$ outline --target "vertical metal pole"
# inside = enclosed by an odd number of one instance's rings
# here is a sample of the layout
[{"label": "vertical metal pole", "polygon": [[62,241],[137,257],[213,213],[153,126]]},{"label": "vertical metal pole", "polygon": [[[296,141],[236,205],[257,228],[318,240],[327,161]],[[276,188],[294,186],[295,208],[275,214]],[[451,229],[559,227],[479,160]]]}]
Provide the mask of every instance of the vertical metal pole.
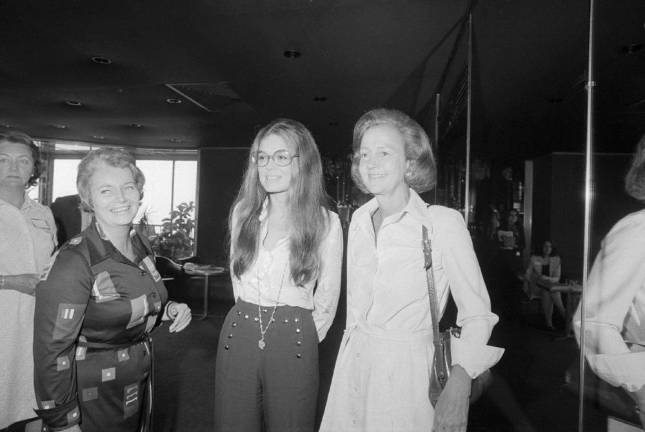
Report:
[{"label": "vertical metal pole", "polygon": [[469,223],[470,205],[470,162],[472,122],[472,77],[473,55],[472,51],[473,37],[473,25],[472,12],[470,12],[468,22],[468,39],[467,90],[467,123],[466,142],[465,185],[464,210],[464,217],[467,227]]},{"label": "vertical metal pole", "polygon": [[[435,108],[434,131],[434,149],[435,158],[439,157],[438,156],[439,148],[439,138],[440,116],[440,106],[441,94],[436,92],[435,97]],[[435,185],[434,192],[434,204],[438,204],[438,187],[439,186]],[[436,176],[438,177],[439,172]],[[438,166],[438,164],[435,165]]]},{"label": "vertical metal pole", "polygon": [[[176,161],[173,159],[172,163],[171,180],[171,207],[170,211],[172,216],[172,212],[174,208],[174,202],[175,174],[175,165]],[[173,232],[174,234],[174,223],[171,215],[171,235]]]},{"label": "vertical metal pole", "polygon": [[594,94],[596,83],[594,79],[594,46],[595,0],[589,0],[589,20],[587,82],[586,86],[587,96],[586,146],[585,151],[585,196],[584,219],[584,237],[583,268],[582,272],[583,288],[581,295],[581,318],[580,341],[581,352],[579,362],[580,377],[579,386],[578,431],[583,432],[584,416],[585,360],[585,323],[586,309],[585,294],[588,276],[590,256],[591,209],[593,196],[592,181],[593,168],[592,163],[594,136]]}]

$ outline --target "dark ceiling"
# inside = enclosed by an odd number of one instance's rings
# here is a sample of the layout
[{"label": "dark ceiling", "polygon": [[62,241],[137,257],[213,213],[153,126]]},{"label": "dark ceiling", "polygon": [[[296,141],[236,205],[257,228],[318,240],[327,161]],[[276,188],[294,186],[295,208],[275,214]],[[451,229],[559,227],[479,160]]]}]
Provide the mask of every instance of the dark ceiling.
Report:
[{"label": "dark ceiling", "polygon": [[[382,105],[400,108],[417,117],[433,134],[433,94],[441,87],[443,119],[460,99],[456,90],[466,59],[465,38],[456,43],[467,0],[171,0],[66,0],[50,1],[4,0],[0,2],[0,124],[20,128],[37,137],[160,148],[185,148],[247,146],[258,126],[277,116],[294,117],[309,126],[324,152],[339,153],[349,149],[352,125],[365,110]],[[587,58],[588,0],[482,0],[474,7],[473,144],[475,152],[492,157],[527,157],[555,150],[582,150],[585,131],[585,74]],[[631,151],[639,135],[645,132],[645,0],[597,0],[597,149],[604,151]],[[463,142],[463,116],[454,119],[452,131],[442,134],[441,147],[458,146]]]}]

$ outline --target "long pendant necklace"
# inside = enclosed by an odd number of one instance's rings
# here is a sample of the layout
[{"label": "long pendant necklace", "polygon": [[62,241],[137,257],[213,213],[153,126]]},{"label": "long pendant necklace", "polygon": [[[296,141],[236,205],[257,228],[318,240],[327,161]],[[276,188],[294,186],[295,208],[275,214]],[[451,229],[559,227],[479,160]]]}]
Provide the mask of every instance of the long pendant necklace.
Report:
[{"label": "long pendant necklace", "polygon": [[269,319],[265,327],[263,327],[262,313],[262,309],[260,304],[261,300],[260,291],[260,282],[259,273],[256,273],[258,293],[258,306],[259,328],[261,337],[258,341],[258,346],[260,350],[264,350],[266,346],[265,337],[266,332],[268,331],[269,327],[274,320],[274,316],[278,306],[281,293],[283,285],[285,275],[289,262],[288,258],[287,261],[283,269],[281,279],[280,285],[275,305],[274,306]]}]

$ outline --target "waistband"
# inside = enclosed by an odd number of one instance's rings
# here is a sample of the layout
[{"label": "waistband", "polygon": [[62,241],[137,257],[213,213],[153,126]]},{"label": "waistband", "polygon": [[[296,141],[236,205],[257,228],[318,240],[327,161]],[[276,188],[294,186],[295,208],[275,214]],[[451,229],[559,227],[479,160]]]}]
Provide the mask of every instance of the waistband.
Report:
[{"label": "waistband", "polygon": [[373,326],[364,321],[359,321],[355,328],[353,330],[366,335],[389,342],[415,344],[427,344],[432,342],[433,338],[433,333],[432,329],[414,331],[394,329],[384,329],[380,327]]},{"label": "waistband", "polygon": [[85,347],[89,350],[115,350],[127,348],[141,343],[146,343],[149,347],[152,341],[149,335],[147,333],[129,341],[122,343],[115,343],[97,342],[84,340],[81,338],[79,339],[78,346]]},{"label": "waistband", "polygon": [[[248,311],[257,313],[259,307],[262,311],[262,313],[272,313],[274,306],[258,306],[258,304],[253,303],[240,299],[236,303],[233,307],[233,309],[237,309],[246,312]],[[284,305],[282,306],[276,306],[276,314],[293,314],[295,313],[304,315],[312,313],[312,310],[297,306]]]}]

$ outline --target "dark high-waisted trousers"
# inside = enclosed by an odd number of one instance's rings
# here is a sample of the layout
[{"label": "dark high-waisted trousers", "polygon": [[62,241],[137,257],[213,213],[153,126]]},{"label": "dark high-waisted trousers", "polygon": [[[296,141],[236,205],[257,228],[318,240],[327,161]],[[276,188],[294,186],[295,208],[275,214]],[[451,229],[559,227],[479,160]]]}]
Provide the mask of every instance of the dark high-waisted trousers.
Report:
[{"label": "dark high-waisted trousers", "polygon": [[[225,318],[219,339],[216,363],[215,396],[215,432],[259,432],[263,430],[270,432],[308,432],[314,430],[319,378],[318,365],[318,338],[311,311],[299,307],[285,306],[277,307],[273,320],[265,334],[265,349],[260,349],[257,342],[261,339],[257,305],[239,300]],[[268,324],[273,307],[262,307],[263,328]]]}]

